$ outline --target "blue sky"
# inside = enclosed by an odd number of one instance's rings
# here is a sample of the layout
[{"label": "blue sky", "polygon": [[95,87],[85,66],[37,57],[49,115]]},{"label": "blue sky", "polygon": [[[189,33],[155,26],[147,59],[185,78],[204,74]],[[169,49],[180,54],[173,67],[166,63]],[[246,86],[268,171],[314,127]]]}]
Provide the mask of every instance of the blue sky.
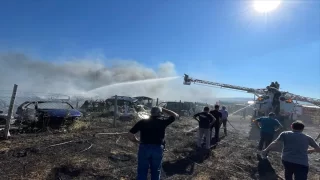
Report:
[{"label": "blue sky", "polygon": [[[31,1],[12,0],[0,2],[0,51],[20,51],[52,61],[61,57],[82,57],[88,54],[100,53],[109,58],[132,59],[150,67],[155,67],[162,62],[169,61],[174,63],[179,74],[186,73],[198,78],[232,84],[258,88],[267,86],[272,81],[278,81],[284,90],[303,95],[320,98],[320,2],[315,0],[288,0],[282,3],[278,9],[268,14],[263,14],[255,12],[252,7],[252,1],[228,0],[139,0],[96,0],[92,1],[86,0],[69,1],[61,0],[39,0]],[[230,96],[243,96],[247,94],[235,93],[230,91]]]}]

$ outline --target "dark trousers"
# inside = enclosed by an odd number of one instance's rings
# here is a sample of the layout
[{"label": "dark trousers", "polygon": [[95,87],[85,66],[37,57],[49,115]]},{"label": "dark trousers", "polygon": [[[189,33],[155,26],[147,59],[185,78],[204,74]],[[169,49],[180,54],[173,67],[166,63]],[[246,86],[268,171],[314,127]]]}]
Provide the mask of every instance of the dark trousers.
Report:
[{"label": "dark trousers", "polygon": [[227,135],[227,119],[223,119],[222,122],[224,129],[224,134]]},{"label": "dark trousers", "polygon": [[283,164],[285,169],[285,180],[293,180],[293,174],[295,180],[307,180],[308,176],[309,167],[307,166],[302,165],[289,162],[285,161],[282,161]]},{"label": "dark trousers", "polygon": [[260,139],[258,147],[259,150],[262,150],[268,147],[271,143],[273,141],[274,133],[272,133],[260,132]]},{"label": "dark trousers", "polygon": [[163,155],[163,147],[162,145],[144,144],[140,144],[138,154],[138,169],[137,180],[147,180],[148,171],[150,166],[151,172],[151,180],[160,180],[161,167]]},{"label": "dark trousers", "polygon": [[222,124],[219,123],[215,124],[213,125],[215,126],[211,127],[211,136],[212,134],[213,127],[215,129],[215,134],[214,138],[216,142],[219,142],[219,137],[220,125]]}]

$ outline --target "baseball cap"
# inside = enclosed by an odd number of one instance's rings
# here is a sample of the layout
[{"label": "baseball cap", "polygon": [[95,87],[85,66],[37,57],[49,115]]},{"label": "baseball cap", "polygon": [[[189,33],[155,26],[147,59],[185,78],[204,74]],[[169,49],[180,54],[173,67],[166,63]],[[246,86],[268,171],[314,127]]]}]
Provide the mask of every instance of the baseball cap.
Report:
[{"label": "baseball cap", "polygon": [[154,106],[156,107],[152,107],[151,110],[151,116],[160,116],[162,112],[162,108],[160,107]]}]

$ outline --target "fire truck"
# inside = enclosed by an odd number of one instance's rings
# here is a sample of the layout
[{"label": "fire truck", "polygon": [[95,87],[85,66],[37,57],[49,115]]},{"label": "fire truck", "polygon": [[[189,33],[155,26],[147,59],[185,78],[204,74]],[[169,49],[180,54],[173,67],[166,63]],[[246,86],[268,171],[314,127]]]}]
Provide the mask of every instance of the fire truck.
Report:
[{"label": "fire truck", "polygon": [[[192,78],[185,74],[183,84],[186,85],[196,84],[223,88],[237,90],[253,94],[254,96],[254,101],[253,105],[254,109],[254,112],[252,116],[252,120],[262,116],[268,115],[269,112],[273,112],[276,114],[277,118],[283,125],[285,129],[289,128],[291,123],[296,120],[299,119],[305,115],[307,111],[309,111],[309,115],[319,117],[319,114],[318,114],[320,106],[320,99],[306,97],[299,95],[293,94],[289,92],[284,91],[280,91],[280,86],[277,82],[273,82],[265,88],[261,88],[259,89],[246,87],[214,82]],[[315,105],[311,108],[307,108],[302,105],[301,102],[309,103]]]}]

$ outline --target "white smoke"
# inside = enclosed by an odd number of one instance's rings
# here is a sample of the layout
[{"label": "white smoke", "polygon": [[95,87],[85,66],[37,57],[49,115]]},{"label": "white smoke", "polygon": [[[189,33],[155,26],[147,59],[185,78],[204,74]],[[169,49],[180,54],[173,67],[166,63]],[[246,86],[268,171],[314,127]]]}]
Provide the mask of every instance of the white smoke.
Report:
[{"label": "white smoke", "polygon": [[[84,59],[73,59],[58,63],[41,60],[36,60],[23,54],[15,53],[0,54],[0,70],[1,74],[0,83],[1,89],[11,89],[14,84],[18,84],[18,91],[25,92],[59,93],[77,96],[81,95],[86,96],[91,96],[96,95],[103,99],[115,95],[140,96],[140,95],[167,100],[205,101],[209,101],[215,98],[213,88],[200,86],[186,86],[182,84],[183,80],[180,78],[173,80],[166,80],[132,84],[128,84],[99,88],[107,85],[118,83],[149,79],[179,76],[176,72],[174,64],[170,62],[166,62],[159,65],[157,69],[152,69],[144,66],[134,61],[127,61],[119,60],[115,62],[105,59],[98,58],[92,59],[88,58]],[[96,88],[94,91],[89,91]]]}]

